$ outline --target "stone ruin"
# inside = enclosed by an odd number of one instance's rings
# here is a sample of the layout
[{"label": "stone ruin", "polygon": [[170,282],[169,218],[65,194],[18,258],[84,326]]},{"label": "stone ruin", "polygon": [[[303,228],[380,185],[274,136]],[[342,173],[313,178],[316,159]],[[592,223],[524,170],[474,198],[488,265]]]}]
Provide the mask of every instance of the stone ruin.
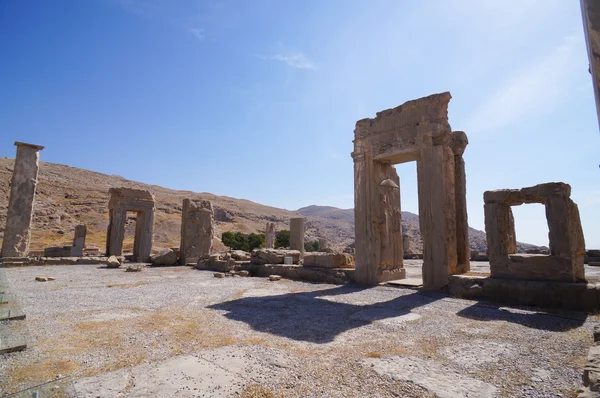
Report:
[{"label": "stone ruin", "polygon": [[304,218],[292,218],[290,221],[290,250],[296,250],[300,251],[301,255],[303,255],[305,250],[304,245],[304,236],[305,232],[304,223]]},{"label": "stone ruin", "polygon": [[[536,280],[546,280],[566,282],[585,282],[584,268],[585,246],[584,237],[577,205],[570,199],[571,187],[564,183],[546,183],[527,188],[486,191],[484,195],[485,225],[491,276],[497,278]],[[529,203],[537,203],[545,205],[546,214],[549,230],[549,241],[550,255],[530,254],[517,254],[517,245],[514,222],[511,207]]]},{"label": "stone ruin", "polygon": [[27,257],[29,252],[32,217],[36,186],[38,181],[39,159],[39,151],[45,148],[42,146],[18,142],[13,144],[17,147],[17,151],[13,173],[11,181],[11,187],[8,208],[6,226],[2,244],[1,255],[3,258],[12,257]]},{"label": "stone ruin", "polygon": [[271,222],[267,222],[266,224],[265,233],[265,247],[268,249],[273,249],[274,247],[276,234],[275,233],[275,223]]},{"label": "stone ruin", "polygon": [[377,113],[376,118],[360,120],[356,123],[354,145],[355,223],[356,282],[371,285],[386,281],[404,278],[402,230],[401,226],[400,181],[393,164],[417,161],[420,228],[423,241],[423,282],[425,288],[438,289],[448,284],[448,275],[466,272],[470,269],[466,199],[466,184],[463,153],[468,143],[466,133],[459,131],[453,133],[448,122],[447,109],[451,94],[447,92],[407,102],[401,106]]},{"label": "stone ruin", "polygon": [[145,262],[149,261],[152,248],[153,238],[153,227],[155,208],[155,198],[149,191],[129,188],[110,188],[109,213],[109,223],[107,231],[107,239],[106,256],[122,256],[125,227],[128,211],[132,211],[136,213],[136,226],[132,261],[138,262]]},{"label": "stone ruin", "polygon": [[214,232],[214,216],[213,207],[210,201],[205,200],[185,199],[183,202],[181,232],[180,259],[180,264],[184,265],[190,262],[197,263],[199,259],[210,254],[212,247],[212,240]]},{"label": "stone ruin", "polygon": [[87,231],[86,225],[79,225],[75,227],[74,237],[72,246],[58,247],[49,247],[44,249],[44,257],[83,257],[83,253],[85,246],[85,239]]}]

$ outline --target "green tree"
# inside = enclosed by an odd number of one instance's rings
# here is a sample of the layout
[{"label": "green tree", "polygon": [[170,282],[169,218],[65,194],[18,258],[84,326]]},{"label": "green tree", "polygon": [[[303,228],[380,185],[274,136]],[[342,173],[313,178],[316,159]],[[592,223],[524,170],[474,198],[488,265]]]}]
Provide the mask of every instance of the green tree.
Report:
[{"label": "green tree", "polygon": [[274,244],[275,248],[288,247],[290,246],[290,231],[288,230],[281,230],[276,233],[275,242]]},{"label": "green tree", "polygon": [[262,234],[245,234],[241,232],[224,232],[222,235],[222,242],[233,250],[241,250],[249,252],[255,248],[261,247],[265,241],[265,236]]},{"label": "green tree", "polygon": [[305,246],[305,251],[310,252],[318,252],[319,250],[319,242],[315,240],[316,241],[313,241],[305,242],[304,248]]}]

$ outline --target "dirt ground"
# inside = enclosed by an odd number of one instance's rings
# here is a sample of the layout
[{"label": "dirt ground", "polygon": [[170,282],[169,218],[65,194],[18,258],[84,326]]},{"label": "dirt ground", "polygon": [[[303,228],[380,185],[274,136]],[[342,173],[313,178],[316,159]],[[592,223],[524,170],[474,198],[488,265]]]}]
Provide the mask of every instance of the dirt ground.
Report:
[{"label": "dirt ground", "polygon": [[[12,290],[18,293],[27,318],[29,349],[0,357],[0,396],[59,378],[56,390],[83,397],[363,397],[522,397],[573,397],[581,382],[581,376],[597,316],[573,312],[546,312],[533,308],[510,308],[490,303],[450,298],[437,293],[383,286],[371,288],[317,284],[285,280],[270,282],[264,278],[238,277],[215,279],[212,272],[183,267],[149,268],[139,273],[128,273],[121,269],[107,269],[92,265],[9,268],[3,271]],[[53,276],[56,281],[35,282],[35,276]]]}]

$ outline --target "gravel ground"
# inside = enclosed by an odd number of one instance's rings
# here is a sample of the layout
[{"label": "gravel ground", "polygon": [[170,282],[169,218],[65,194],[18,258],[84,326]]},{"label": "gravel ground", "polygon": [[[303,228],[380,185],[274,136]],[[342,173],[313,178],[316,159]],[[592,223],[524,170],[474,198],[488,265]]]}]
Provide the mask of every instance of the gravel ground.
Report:
[{"label": "gravel ground", "polygon": [[[249,391],[257,385],[285,397],[415,397],[444,396],[571,397],[578,388],[597,317],[571,312],[542,313],[532,308],[509,308],[486,303],[451,298],[435,293],[389,287],[364,288],[288,281],[270,282],[264,278],[214,278],[212,272],[195,270],[187,267],[149,268],[137,274],[89,265],[10,268],[3,270],[12,290],[19,293],[29,331],[29,349],[0,357],[0,395],[55,379],[58,375],[71,377],[79,396],[145,396],[154,389],[154,396],[250,396]],[[228,377],[206,380],[185,371],[175,379],[165,373],[165,367],[188,366],[192,363],[215,364]],[[35,276],[54,276],[55,282],[35,282]],[[226,359],[237,356],[230,351],[235,349],[242,362]],[[140,378],[152,368],[154,377]],[[115,385],[114,380],[128,380]],[[209,383],[211,390],[201,390]]]}]

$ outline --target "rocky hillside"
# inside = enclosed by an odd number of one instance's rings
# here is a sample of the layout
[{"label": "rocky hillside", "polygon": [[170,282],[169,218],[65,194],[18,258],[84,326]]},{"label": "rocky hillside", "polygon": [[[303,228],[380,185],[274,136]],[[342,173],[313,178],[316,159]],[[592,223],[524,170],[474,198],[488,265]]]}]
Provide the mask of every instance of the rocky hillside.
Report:
[{"label": "rocky hillside", "polygon": [[[127,187],[150,190],[155,196],[157,203],[154,234],[155,248],[179,246],[182,202],[184,198],[195,198],[211,200],[215,209],[216,229],[215,248],[222,248],[219,238],[224,231],[262,232],[267,221],[275,223],[277,229],[288,229],[290,217],[302,215],[306,218],[306,239],[328,238],[335,248],[342,248],[354,242],[354,210],[322,206],[311,206],[292,211],[261,205],[250,201],[205,193],[174,190],[127,180],[119,176],[108,175],[58,164],[41,162],[34,214],[31,249],[39,250],[49,246],[71,245],[74,227],[79,224],[86,224],[88,228],[87,246],[104,248],[108,221],[108,190],[112,187]],[[4,231],[10,183],[14,159],[4,158],[0,160],[0,238]],[[419,231],[417,215],[403,211],[403,230],[412,237],[411,248],[419,253],[422,246]],[[483,232],[471,229],[471,246],[476,249],[485,252],[485,236]],[[135,224],[134,214],[130,214],[126,229],[125,250],[132,247]]]},{"label": "rocky hillside", "polygon": [[[340,236],[347,237],[349,241],[353,241],[354,231],[354,209],[342,209],[326,206],[317,206],[313,205],[296,210],[296,212],[306,217],[307,231],[311,231],[318,235],[317,231],[336,231]],[[402,225],[403,233],[411,236],[410,248],[411,252],[418,253],[422,253],[422,241],[420,233],[419,218],[416,214],[409,212],[402,212]],[[487,248],[485,232],[469,227],[469,238],[471,249],[485,253]],[[538,248],[537,246],[525,243],[518,242],[517,246],[520,253],[528,249]]]}]

